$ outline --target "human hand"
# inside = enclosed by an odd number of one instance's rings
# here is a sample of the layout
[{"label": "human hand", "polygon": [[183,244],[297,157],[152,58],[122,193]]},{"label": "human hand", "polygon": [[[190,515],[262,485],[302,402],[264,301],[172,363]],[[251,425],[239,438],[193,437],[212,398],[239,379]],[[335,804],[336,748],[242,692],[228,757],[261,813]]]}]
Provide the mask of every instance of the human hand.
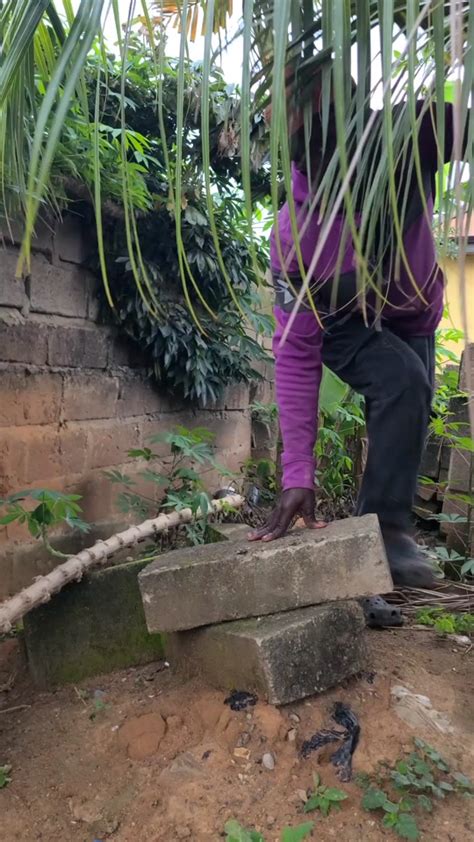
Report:
[{"label": "human hand", "polygon": [[251,542],[260,540],[268,542],[284,536],[294,520],[298,516],[302,517],[307,528],[316,529],[326,527],[326,522],[316,522],[314,514],[315,508],[315,495],[313,490],[302,488],[292,488],[283,492],[275,508],[270,515],[265,525],[251,532],[248,537]]}]

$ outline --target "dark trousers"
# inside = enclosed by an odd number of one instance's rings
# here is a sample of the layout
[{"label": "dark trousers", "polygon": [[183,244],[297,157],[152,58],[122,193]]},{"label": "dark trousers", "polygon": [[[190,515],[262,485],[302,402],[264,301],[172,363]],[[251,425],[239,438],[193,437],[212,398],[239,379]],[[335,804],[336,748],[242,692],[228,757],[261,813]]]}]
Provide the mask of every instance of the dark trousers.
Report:
[{"label": "dark trousers", "polygon": [[354,316],[328,326],[324,332],[323,347],[323,363],[353,389],[365,397],[368,449],[367,460],[355,514],[376,513],[382,525],[392,525],[405,529],[409,527],[418,471],[427,434],[434,380],[434,336],[402,337],[385,325],[380,331],[365,326],[361,317]]}]

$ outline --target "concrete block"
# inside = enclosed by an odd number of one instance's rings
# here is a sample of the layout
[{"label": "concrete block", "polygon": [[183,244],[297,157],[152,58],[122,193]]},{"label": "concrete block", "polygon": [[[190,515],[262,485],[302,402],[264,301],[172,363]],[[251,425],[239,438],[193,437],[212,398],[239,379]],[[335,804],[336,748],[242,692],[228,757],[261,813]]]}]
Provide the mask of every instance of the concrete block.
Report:
[{"label": "concrete block", "polygon": [[469,392],[471,388],[474,392],[474,342],[471,342],[463,352],[461,359],[460,376],[460,382],[459,386],[462,391]]},{"label": "concrete block", "polygon": [[162,555],[141,574],[139,579],[149,631],[177,631],[247,617],[255,617],[322,603],[391,591],[393,587],[377,518],[374,514],[333,523],[323,530],[298,530],[287,537],[270,544],[238,542],[232,544],[220,543],[180,550]]},{"label": "concrete block", "polygon": [[123,418],[139,416],[161,412],[167,408],[166,402],[159,390],[157,384],[152,379],[147,380],[140,374],[128,376],[122,376],[120,380],[120,392],[117,404],[116,411],[117,416]]},{"label": "concrete block", "polygon": [[314,606],[267,617],[221,624],[203,629],[172,634],[166,637],[166,653],[173,666],[189,674],[198,674],[217,687],[227,690],[239,688],[255,692],[272,704],[283,705],[326,690],[366,668],[366,655],[363,636],[365,624],[362,610],[355,601],[342,601],[319,606]]},{"label": "concrete block", "polygon": [[66,421],[112,418],[115,414],[119,388],[119,382],[117,377],[111,376],[106,373],[79,372],[66,375],[64,383],[63,416]]},{"label": "concrete block", "polygon": [[87,238],[85,234],[84,220],[79,216],[71,214],[66,214],[60,223],[57,225],[54,238],[54,244],[56,256],[60,261],[78,264],[83,264],[88,259],[93,241],[92,237]]},{"label": "concrete block", "polygon": [[419,471],[419,475],[428,477],[433,479],[437,479],[439,474],[441,454],[441,442],[436,439],[431,439],[427,441],[423,455]]},{"label": "concrete block", "polygon": [[448,488],[443,499],[443,514],[447,515],[456,516],[463,520],[457,521],[440,521],[440,532],[447,536],[447,544],[450,549],[453,549],[462,554],[466,551],[469,539],[469,508],[467,503],[461,500],[455,498],[455,493]]},{"label": "concrete block", "polygon": [[24,278],[16,278],[16,273],[19,251],[12,249],[2,249],[0,253],[1,266],[0,273],[0,305],[20,308],[24,307],[27,301]]},{"label": "concrete block", "polygon": [[162,655],[162,643],[160,635],[151,635],[147,631],[136,577],[146,562],[138,561],[91,573],[80,582],[69,585],[53,598],[50,603],[34,610],[25,617],[24,624],[25,641],[30,671],[35,682],[42,687],[79,681],[89,676],[153,661]]},{"label": "concrete block", "polygon": [[0,404],[0,427],[45,424],[53,423],[59,421],[60,416],[62,392],[62,375],[48,372],[33,373],[23,370],[10,369],[6,371],[0,371],[0,393],[2,397]]},{"label": "concrete block", "polygon": [[448,476],[448,485],[450,489],[454,491],[467,492],[474,490],[474,472],[473,455],[469,450],[452,447]]},{"label": "concrete block", "polygon": [[8,325],[0,324],[0,361],[40,365],[47,364],[47,347],[48,333],[45,325],[29,322]]},{"label": "concrete block", "polygon": [[32,311],[81,318],[87,318],[87,294],[86,273],[79,269],[58,268],[52,265],[44,258],[38,257],[34,263],[29,284],[29,292]]},{"label": "concrete block", "polygon": [[93,327],[89,328],[56,326],[50,332],[48,340],[48,362],[50,366],[103,369],[107,366],[108,348],[108,337],[106,331]]},{"label": "concrete block", "polygon": [[122,333],[118,333],[111,342],[109,350],[109,366],[114,367],[138,368],[149,369],[149,359],[137,343],[128,338]]},{"label": "concrete block", "polygon": [[116,420],[92,422],[87,428],[87,464],[89,468],[102,468],[119,465],[131,460],[127,451],[141,447],[141,425],[133,420],[128,422]]}]

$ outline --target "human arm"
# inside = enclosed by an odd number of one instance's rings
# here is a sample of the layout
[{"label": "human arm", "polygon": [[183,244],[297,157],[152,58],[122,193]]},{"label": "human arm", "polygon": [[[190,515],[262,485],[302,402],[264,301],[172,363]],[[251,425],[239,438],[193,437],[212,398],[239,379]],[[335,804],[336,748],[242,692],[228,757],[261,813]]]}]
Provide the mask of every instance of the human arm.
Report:
[{"label": "human arm", "polygon": [[317,433],[318,397],[322,371],[321,353],[322,332],[312,311],[305,310],[298,313],[286,338],[282,344],[283,334],[291,315],[277,307],[275,313],[277,324],[273,342],[275,359],[276,392],[283,447],[282,463],[283,473],[283,492],[276,507],[265,525],[251,534],[251,540],[272,540],[283,536],[296,516],[301,515],[307,527],[316,528],[314,516],[315,499],[314,492],[314,478],[315,470],[314,447]]}]

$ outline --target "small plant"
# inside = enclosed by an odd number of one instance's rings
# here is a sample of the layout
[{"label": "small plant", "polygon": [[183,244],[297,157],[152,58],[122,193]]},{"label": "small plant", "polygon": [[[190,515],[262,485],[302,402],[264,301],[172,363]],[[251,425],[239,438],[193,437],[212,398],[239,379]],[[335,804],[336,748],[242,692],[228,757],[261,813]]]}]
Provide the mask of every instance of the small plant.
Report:
[{"label": "small plant", "polygon": [[434,628],[436,632],[443,635],[448,634],[474,634],[474,614],[470,613],[456,614],[446,612],[440,607],[428,607],[420,609],[417,613],[416,618],[417,623]]},{"label": "small plant", "polygon": [[[117,500],[120,510],[127,513],[133,512],[143,518],[155,516],[161,511],[172,509],[179,511],[189,507],[195,516],[201,510],[201,520],[185,525],[186,536],[195,544],[204,543],[207,518],[210,507],[210,501],[202,479],[204,473],[213,469],[218,471],[221,475],[232,476],[232,474],[216,462],[212,446],[213,434],[204,428],[189,429],[180,425],[174,430],[151,437],[150,444],[167,444],[171,452],[170,458],[160,458],[159,454],[149,447],[129,451],[129,457],[142,460],[147,464],[147,468],[137,473],[137,479],[150,485],[156,489],[156,493],[152,496],[134,488],[136,480],[117,470],[107,471],[106,476],[114,483],[123,486],[125,490],[119,494]],[[160,470],[155,468],[157,462]]]},{"label": "small plant", "polygon": [[94,721],[99,715],[107,710],[109,706],[102,698],[93,698],[91,705],[91,710],[89,714],[89,720]]},{"label": "small plant", "polygon": [[69,557],[51,546],[49,537],[51,530],[63,524],[86,533],[91,527],[80,517],[82,510],[77,501],[81,500],[81,495],[67,494],[42,488],[18,492],[0,501],[0,507],[4,507],[6,511],[0,519],[0,527],[16,522],[26,525],[31,535],[41,540],[46,548],[52,555],[63,558]]},{"label": "small plant", "polygon": [[382,813],[382,823],[384,827],[392,829],[399,837],[410,840],[416,840],[421,837],[417,822],[417,811],[433,812],[435,799],[443,799],[450,793],[458,792],[469,797],[474,790],[469,779],[461,773],[451,773],[449,765],[436,749],[420,739],[415,739],[415,750],[407,757],[397,762],[394,768],[385,766],[385,776],[380,776],[377,780],[377,785],[367,776],[359,776],[358,783],[365,791],[362,801],[363,808],[369,811],[378,811]]},{"label": "small plant", "polygon": [[3,765],[5,766],[0,766],[0,789],[7,787],[11,783],[11,779],[10,774],[12,767],[8,765]]},{"label": "small plant", "polygon": [[369,811],[382,810],[384,814],[381,822],[384,827],[392,829],[402,838],[410,840],[417,840],[420,836],[416,821],[411,812],[414,803],[410,800],[405,798],[400,799],[397,803],[390,800],[385,792],[380,789],[370,788],[366,793],[362,801],[363,808]]},{"label": "small plant", "polygon": [[246,483],[250,483],[256,486],[260,493],[262,504],[270,504],[274,502],[277,491],[276,466],[275,462],[270,459],[263,458],[258,460],[247,459],[241,469]]},{"label": "small plant", "polygon": [[[226,842],[265,842],[264,837],[258,831],[245,829],[235,820],[230,820],[225,824]],[[294,827],[285,827],[281,832],[280,838],[281,842],[300,842],[311,834],[314,827],[314,822],[307,822]]]},{"label": "small plant", "polygon": [[314,774],[314,789],[304,806],[304,812],[310,812],[319,810],[323,816],[328,816],[331,811],[340,809],[340,802],[346,800],[348,796],[345,792],[337,788],[326,787],[321,782],[320,775]]}]

